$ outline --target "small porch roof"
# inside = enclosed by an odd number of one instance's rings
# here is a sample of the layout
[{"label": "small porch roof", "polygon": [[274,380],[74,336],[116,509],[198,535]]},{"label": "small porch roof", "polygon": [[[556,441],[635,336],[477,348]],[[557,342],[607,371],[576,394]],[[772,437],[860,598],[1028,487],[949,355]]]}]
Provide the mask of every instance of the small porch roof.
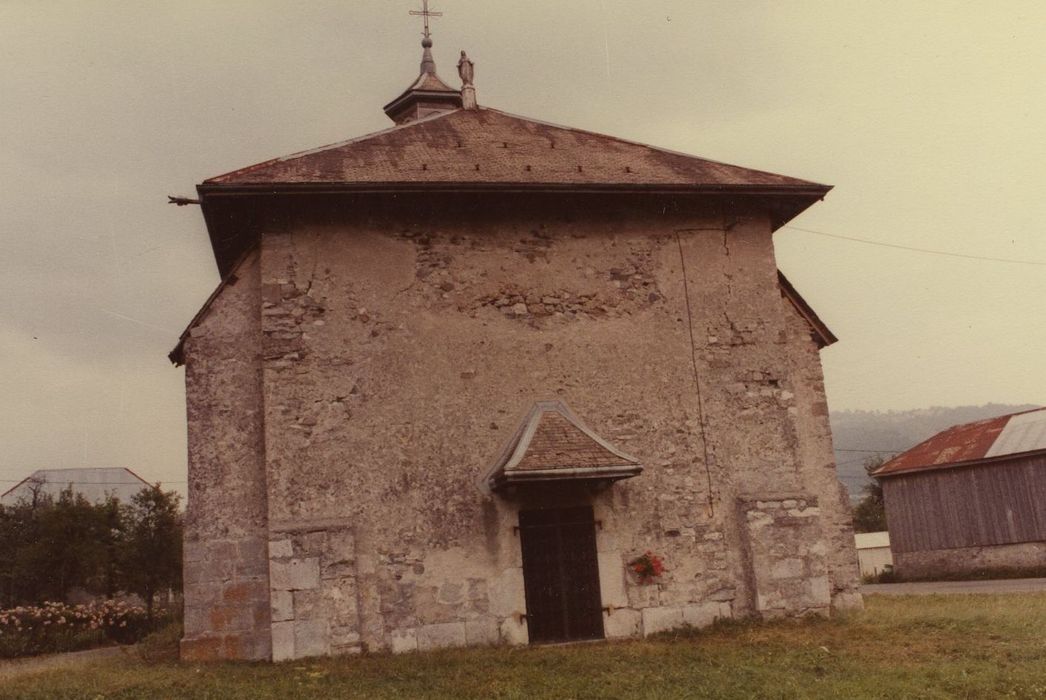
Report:
[{"label": "small porch roof", "polygon": [[569,481],[612,481],[636,476],[644,469],[637,459],[613,447],[582,423],[562,401],[537,401],[503,450],[488,473],[487,482],[493,492],[514,485]]}]

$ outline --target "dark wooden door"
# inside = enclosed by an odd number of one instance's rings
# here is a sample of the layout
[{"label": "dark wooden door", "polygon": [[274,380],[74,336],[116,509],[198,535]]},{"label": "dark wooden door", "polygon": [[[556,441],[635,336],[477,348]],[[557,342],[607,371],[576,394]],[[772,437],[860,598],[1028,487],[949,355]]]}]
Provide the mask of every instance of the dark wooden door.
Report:
[{"label": "dark wooden door", "polygon": [[520,512],[520,533],[529,637],[533,643],[604,638],[604,634],[593,511],[590,506]]}]

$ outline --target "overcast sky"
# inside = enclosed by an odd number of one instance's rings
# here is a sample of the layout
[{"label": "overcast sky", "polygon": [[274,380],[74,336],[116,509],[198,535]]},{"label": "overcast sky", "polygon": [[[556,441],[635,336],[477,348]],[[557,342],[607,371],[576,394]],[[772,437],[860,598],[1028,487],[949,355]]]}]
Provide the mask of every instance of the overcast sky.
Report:
[{"label": "overcast sky", "polygon": [[[442,78],[457,85],[456,57],[463,47],[475,62],[479,104],[719,160],[835,185],[828,198],[794,221],[794,227],[883,243],[877,246],[786,228],[775,234],[779,265],[841,340],[822,354],[832,409],[898,409],[993,402],[1046,404],[1046,249],[1043,171],[1046,161],[1046,3],[645,1],[605,0],[432,0],[435,55]],[[0,481],[2,488],[36,468],[127,465],[148,480],[184,489],[186,448],[183,374],[165,356],[218,279],[199,209],[166,205],[167,194],[191,195],[202,179],[253,163],[388,127],[381,107],[411,83],[418,73],[420,19],[407,15],[421,0],[58,1],[0,0]],[[956,253],[967,258],[916,252],[884,244]],[[1026,261],[1040,264],[996,263],[979,257]]]}]

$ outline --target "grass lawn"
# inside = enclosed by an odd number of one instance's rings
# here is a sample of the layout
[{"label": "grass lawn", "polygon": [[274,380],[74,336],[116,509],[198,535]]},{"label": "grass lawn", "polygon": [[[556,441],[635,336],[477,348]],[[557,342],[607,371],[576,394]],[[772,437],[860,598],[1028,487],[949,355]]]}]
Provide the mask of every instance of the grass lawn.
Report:
[{"label": "grass lawn", "polygon": [[114,661],[85,669],[46,672],[2,682],[0,697],[11,698],[369,698],[722,698],[1046,698],[1046,594],[867,597],[867,610],[844,619],[787,621],[769,624],[735,623],[641,641],[534,648],[502,648],[459,650],[397,656],[381,655],[270,664],[193,664]]}]

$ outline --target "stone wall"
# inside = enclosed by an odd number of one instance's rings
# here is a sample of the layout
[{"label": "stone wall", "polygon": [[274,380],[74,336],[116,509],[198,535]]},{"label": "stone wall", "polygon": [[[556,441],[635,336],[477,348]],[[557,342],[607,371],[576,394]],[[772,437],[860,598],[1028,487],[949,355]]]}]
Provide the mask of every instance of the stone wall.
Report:
[{"label": "stone wall", "polygon": [[755,600],[754,611],[763,618],[770,619],[787,615],[828,615],[831,602],[831,589],[825,560],[827,549],[820,519],[821,513],[816,500],[800,495],[785,495],[753,497],[742,496],[738,500],[738,515],[744,535],[745,572]]},{"label": "stone wall", "polygon": [[[800,417],[825,399],[808,333],[799,338],[778,290],[768,219],[649,205],[526,202],[521,199],[508,206],[444,208],[425,225],[418,206],[355,208],[349,218],[330,211],[264,232],[260,245],[260,288],[254,313],[263,398],[264,438],[252,467],[267,492],[221,503],[250,522],[266,522],[273,657],[278,659],[370,649],[413,650],[452,645],[527,642],[519,536],[515,533],[521,503],[488,493],[481,478],[534,401],[558,398],[612,445],[640,458],[645,473],[589,495],[599,523],[597,545],[607,637],[635,636],[728,616],[822,612],[831,594],[850,591],[842,533],[846,509],[837,499],[826,421]],[[767,495],[795,493],[802,524],[779,528],[803,543],[797,555],[759,548],[763,529],[749,514],[777,522]],[[627,561],[649,549],[663,557],[669,570],[657,582],[642,585],[626,572]],[[229,371],[211,365],[201,344],[190,355],[194,374]],[[217,509],[220,498],[211,494],[197,508]],[[764,505],[739,510],[739,497]],[[190,441],[216,437],[195,432]]]},{"label": "stone wall", "polygon": [[894,571],[901,577],[915,579],[927,579],[951,575],[963,575],[986,570],[1026,569],[1046,567],[1046,542],[1028,542],[1024,543],[911,552],[893,552]]},{"label": "stone wall", "polygon": [[799,460],[802,467],[801,481],[804,491],[815,496],[820,510],[821,528],[826,539],[826,564],[831,584],[832,606],[841,610],[864,607],[860,592],[860,574],[855,547],[849,498],[837,475],[823,374],[817,342],[812,338],[809,324],[786,299],[782,299],[789,338],[791,392],[795,394],[794,414],[798,431]]},{"label": "stone wall", "polygon": [[243,261],[191,332],[185,343],[189,460],[188,504],[185,526],[184,559],[184,636],[181,656],[190,661],[222,658],[265,659],[270,657],[266,495],[261,398],[261,359],[257,350],[260,331],[260,261],[255,253]]},{"label": "stone wall", "polygon": [[279,661],[307,656],[360,653],[361,647],[357,577],[356,542],[353,524],[349,521],[304,522],[273,525],[268,546],[272,631],[272,660]]}]

